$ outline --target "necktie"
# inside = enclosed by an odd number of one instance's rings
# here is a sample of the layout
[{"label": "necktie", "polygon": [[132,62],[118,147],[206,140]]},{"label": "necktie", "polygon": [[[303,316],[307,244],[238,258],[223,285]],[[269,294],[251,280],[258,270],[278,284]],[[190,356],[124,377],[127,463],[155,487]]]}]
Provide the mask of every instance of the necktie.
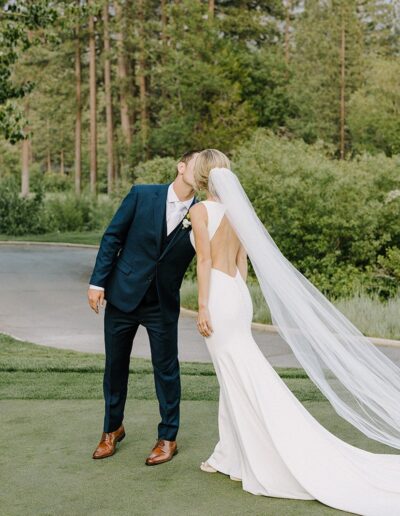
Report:
[{"label": "necktie", "polygon": [[173,210],[170,214],[167,221],[167,235],[169,235],[176,227],[181,221],[182,220],[184,216],[184,212],[186,211],[186,206],[182,203],[175,201]]}]

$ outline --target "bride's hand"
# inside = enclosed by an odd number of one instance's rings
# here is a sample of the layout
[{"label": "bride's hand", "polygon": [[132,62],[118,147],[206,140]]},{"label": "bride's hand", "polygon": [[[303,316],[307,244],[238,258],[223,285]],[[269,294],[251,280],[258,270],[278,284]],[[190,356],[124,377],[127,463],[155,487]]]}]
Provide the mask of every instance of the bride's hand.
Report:
[{"label": "bride's hand", "polygon": [[202,336],[207,337],[211,336],[213,332],[213,328],[212,328],[210,316],[208,308],[199,308],[198,315],[197,324],[198,330]]}]

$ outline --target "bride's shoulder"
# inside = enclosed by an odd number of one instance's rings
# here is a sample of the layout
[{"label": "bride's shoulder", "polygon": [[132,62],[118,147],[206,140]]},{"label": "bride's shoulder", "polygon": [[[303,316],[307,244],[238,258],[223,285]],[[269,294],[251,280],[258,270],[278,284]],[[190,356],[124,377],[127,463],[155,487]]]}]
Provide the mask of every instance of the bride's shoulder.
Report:
[{"label": "bride's shoulder", "polygon": [[200,220],[206,220],[207,218],[207,209],[203,201],[200,201],[191,206],[189,210],[190,217],[195,221]]},{"label": "bride's shoulder", "polygon": [[189,212],[192,213],[197,213],[207,209],[206,208],[204,205],[204,201],[198,201],[190,207]]}]

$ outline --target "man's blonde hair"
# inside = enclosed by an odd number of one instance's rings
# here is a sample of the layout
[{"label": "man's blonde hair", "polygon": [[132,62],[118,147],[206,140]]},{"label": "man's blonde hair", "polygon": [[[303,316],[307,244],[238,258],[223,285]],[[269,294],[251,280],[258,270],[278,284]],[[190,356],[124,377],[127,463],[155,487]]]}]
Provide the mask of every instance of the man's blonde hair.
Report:
[{"label": "man's blonde hair", "polygon": [[230,161],[226,155],[217,149],[205,149],[197,154],[195,161],[193,170],[196,189],[200,191],[208,189],[208,181],[210,170],[214,168],[230,168]]}]

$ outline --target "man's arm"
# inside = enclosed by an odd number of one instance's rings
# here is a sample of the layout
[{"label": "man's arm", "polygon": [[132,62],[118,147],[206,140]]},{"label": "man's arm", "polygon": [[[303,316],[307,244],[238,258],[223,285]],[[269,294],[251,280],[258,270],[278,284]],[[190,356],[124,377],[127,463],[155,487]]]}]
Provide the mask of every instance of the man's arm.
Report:
[{"label": "man's arm", "polygon": [[92,287],[100,287],[104,290],[107,277],[111,271],[113,264],[118,252],[122,247],[125,241],[127,233],[132,222],[136,206],[137,198],[137,187],[133,186],[122,202],[104,233],[100,243],[100,247],[96,259],[95,265],[89,282]]}]

